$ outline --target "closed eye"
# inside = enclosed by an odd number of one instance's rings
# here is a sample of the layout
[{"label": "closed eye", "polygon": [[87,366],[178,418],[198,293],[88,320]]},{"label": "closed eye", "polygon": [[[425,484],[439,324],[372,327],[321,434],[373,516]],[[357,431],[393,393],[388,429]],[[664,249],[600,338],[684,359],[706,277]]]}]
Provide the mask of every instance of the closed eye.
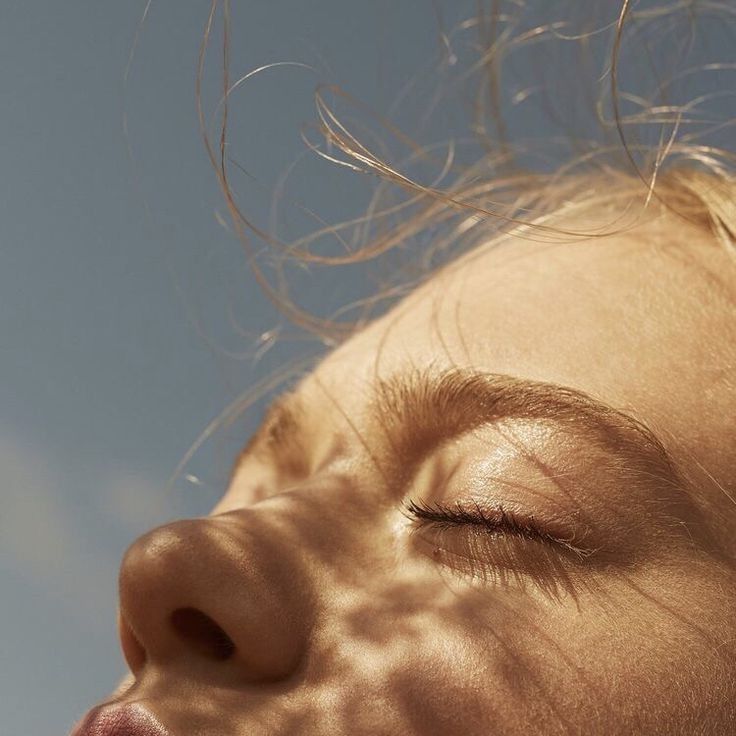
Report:
[{"label": "closed eye", "polygon": [[419,501],[410,501],[404,505],[403,514],[413,522],[412,534],[418,549],[422,549],[434,562],[459,574],[464,579],[479,581],[485,585],[508,587],[525,590],[530,582],[547,597],[559,600],[563,591],[575,596],[581,586],[589,587],[595,583],[595,578],[590,575],[593,569],[582,563],[597,550],[573,544],[573,537],[563,537],[548,530],[532,516],[507,510],[500,504],[484,505],[476,501],[457,502],[452,505],[430,504]]},{"label": "closed eye", "polygon": [[425,524],[431,524],[437,529],[450,529],[456,527],[473,527],[487,532],[492,535],[501,535],[519,538],[557,547],[561,550],[572,552],[581,559],[587,558],[597,550],[576,545],[568,538],[560,537],[545,530],[533,516],[527,516],[507,510],[500,504],[483,506],[477,500],[466,503],[457,502],[453,505],[431,504],[420,501],[409,500],[405,507],[406,512],[410,518]]}]

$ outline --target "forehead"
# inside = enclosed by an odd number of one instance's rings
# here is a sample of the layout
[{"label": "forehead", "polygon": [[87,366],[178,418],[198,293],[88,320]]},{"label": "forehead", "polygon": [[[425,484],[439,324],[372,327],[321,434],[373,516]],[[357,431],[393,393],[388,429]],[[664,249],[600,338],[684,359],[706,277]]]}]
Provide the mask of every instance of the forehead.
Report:
[{"label": "forehead", "polygon": [[704,231],[672,220],[660,220],[619,235],[569,243],[543,244],[512,238],[497,246],[480,248],[435,276],[393,310],[330,354],[299,389],[307,401],[336,420],[361,416],[367,386],[407,368],[432,364],[438,368],[466,367],[571,386],[635,415],[668,440],[678,443],[677,454],[694,453],[695,459],[715,469],[733,443],[731,418],[736,411],[736,394],[731,376],[736,342],[736,266]]}]

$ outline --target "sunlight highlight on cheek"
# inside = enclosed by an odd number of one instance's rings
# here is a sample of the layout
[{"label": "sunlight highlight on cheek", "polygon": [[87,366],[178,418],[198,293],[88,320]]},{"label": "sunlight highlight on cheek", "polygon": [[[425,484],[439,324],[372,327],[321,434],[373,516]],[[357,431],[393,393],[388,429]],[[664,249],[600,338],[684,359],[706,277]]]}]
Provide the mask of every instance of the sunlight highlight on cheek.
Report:
[{"label": "sunlight highlight on cheek", "polygon": [[320,687],[327,703],[339,704],[345,690],[362,693],[373,702],[381,702],[388,720],[406,712],[399,706],[403,702],[412,702],[412,725],[421,724],[421,733],[479,733],[478,724],[488,724],[491,713],[500,733],[518,733],[513,727],[520,721],[513,711],[521,707],[525,726],[531,727],[531,715],[552,716],[551,699],[546,691],[549,683],[539,683],[534,671],[544,664],[526,649],[530,639],[536,652],[542,645],[536,626],[530,626],[530,615],[535,607],[529,601],[502,599],[488,591],[483,594],[443,582],[427,580],[406,586],[402,594],[354,597],[339,600],[340,624],[330,639],[341,643],[339,649],[331,651],[333,659],[325,672],[340,673],[339,677],[325,675]]}]

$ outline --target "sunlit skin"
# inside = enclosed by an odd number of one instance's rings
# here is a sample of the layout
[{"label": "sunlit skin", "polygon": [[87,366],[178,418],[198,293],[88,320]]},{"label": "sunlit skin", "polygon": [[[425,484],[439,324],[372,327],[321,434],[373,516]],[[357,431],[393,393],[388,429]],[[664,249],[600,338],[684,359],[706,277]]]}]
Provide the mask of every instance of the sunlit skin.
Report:
[{"label": "sunlit skin", "polygon": [[[621,235],[546,245],[516,237],[470,253],[438,274],[388,313],[339,347],[295,388],[303,439],[250,448],[210,517],[171,523],[140,537],[125,554],[120,575],[120,626],[123,650],[136,682],[121,699],[142,702],[178,736],[366,735],[613,734],[728,734],[736,728],[736,655],[734,418],[736,414],[736,265],[708,233],[667,214]],[[678,475],[663,478],[661,456],[627,460],[614,455],[634,430],[615,435],[537,416],[505,416],[444,437],[406,427],[374,415],[376,387],[412,372],[423,375],[455,371],[507,376],[570,387],[635,417],[659,437]],[[461,525],[441,529],[408,513],[408,502],[481,508],[497,519],[499,504],[522,523],[530,518],[558,542]],[[203,613],[228,636],[218,644],[213,627],[197,627]]]}]

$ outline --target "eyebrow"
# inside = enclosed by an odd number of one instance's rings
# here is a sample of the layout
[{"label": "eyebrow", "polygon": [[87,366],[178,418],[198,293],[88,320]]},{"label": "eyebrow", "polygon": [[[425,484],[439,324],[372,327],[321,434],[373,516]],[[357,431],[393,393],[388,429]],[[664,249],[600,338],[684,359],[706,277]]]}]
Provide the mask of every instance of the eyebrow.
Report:
[{"label": "eyebrow", "polygon": [[409,460],[415,452],[425,456],[437,443],[480,427],[510,419],[547,420],[563,429],[584,431],[607,449],[626,460],[651,458],[669,480],[676,475],[675,463],[662,442],[648,426],[630,414],[609,405],[580,390],[554,383],[531,380],[504,374],[481,372],[468,369],[451,369],[435,373],[431,368],[397,374],[378,383],[372,407],[373,418],[380,423],[395,455]]},{"label": "eyebrow", "polygon": [[[477,428],[511,419],[546,420],[563,429],[582,431],[627,466],[636,465],[640,471],[669,485],[683,489],[684,482],[672,457],[656,434],[644,423],[627,412],[617,409],[582,391],[558,384],[463,368],[438,370],[430,368],[402,370],[375,382],[368,391],[368,438],[379,437],[380,447],[376,448],[384,466],[383,472],[397,479],[411,474],[419,462],[441,443]],[[232,476],[247,459],[257,457],[304,468],[308,467],[309,434],[306,427],[306,408],[296,391],[280,397],[272,404],[260,428],[237,457]]]}]

